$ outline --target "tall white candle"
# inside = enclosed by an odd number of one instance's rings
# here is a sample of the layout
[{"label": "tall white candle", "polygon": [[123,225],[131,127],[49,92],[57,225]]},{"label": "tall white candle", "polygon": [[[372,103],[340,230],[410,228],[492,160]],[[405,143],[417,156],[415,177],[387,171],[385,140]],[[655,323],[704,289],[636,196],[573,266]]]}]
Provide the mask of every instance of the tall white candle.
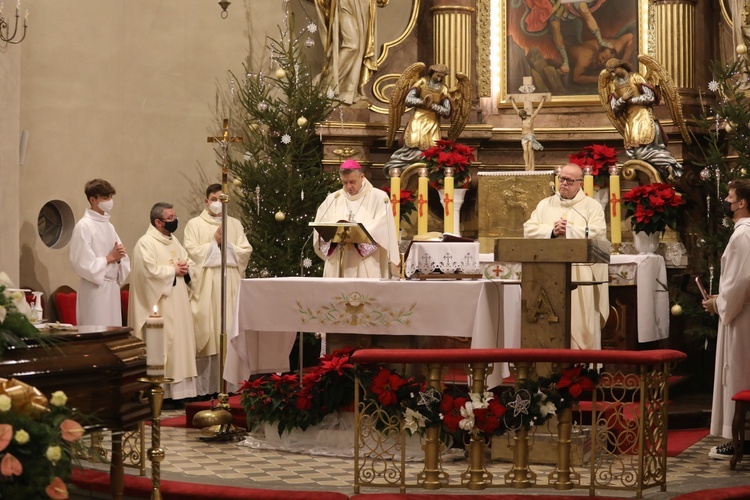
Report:
[{"label": "tall white candle", "polygon": [[158,313],[158,307],[154,306],[153,314],[148,317],[145,324],[145,334],[147,357],[147,375],[155,377],[164,377],[165,373],[165,358],[164,324],[162,318]]}]

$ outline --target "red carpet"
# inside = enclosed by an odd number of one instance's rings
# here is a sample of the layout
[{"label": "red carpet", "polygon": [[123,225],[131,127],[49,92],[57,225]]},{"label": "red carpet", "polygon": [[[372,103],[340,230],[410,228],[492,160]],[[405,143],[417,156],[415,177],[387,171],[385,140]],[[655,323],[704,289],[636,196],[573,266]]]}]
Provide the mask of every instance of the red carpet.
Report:
[{"label": "red carpet", "polygon": [[[244,500],[248,499],[261,500],[308,500],[311,496],[311,492],[307,491],[273,490],[220,486],[162,480],[160,488],[163,500],[199,500],[214,499]],[[109,476],[106,472],[75,468],[73,472],[72,483],[81,490],[109,493]],[[152,486],[151,478],[145,477],[125,475],[124,495],[132,497],[150,499]],[[348,495],[335,492],[314,491],[315,500],[348,500]]]},{"label": "red carpet", "polygon": [[[578,500],[585,499],[608,500],[622,500],[622,497],[595,496],[581,495],[533,495],[509,494],[500,493],[496,494],[451,494],[445,498],[451,500],[528,500],[531,498],[534,500]],[[436,498],[441,493],[438,492],[429,494],[371,493],[358,494],[351,496],[350,500],[425,500]]]},{"label": "red carpet", "polygon": [[668,432],[667,455],[669,457],[675,457],[708,435],[709,431],[708,429],[686,429],[684,430],[672,430]]},{"label": "red carpet", "polygon": [[708,499],[715,500],[746,500],[750,498],[750,486],[738,486],[709,490],[702,490],[681,495],[673,498],[673,500],[704,500]]}]

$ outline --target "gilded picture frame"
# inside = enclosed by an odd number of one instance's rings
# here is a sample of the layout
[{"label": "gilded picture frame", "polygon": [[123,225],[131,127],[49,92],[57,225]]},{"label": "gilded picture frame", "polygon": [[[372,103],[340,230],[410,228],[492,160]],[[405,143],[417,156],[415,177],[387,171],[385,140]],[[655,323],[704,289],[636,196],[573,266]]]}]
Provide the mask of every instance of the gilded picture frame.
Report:
[{"label": "gilded picture frame", "polygon": [[[524,76],[532,76],[536,92],[552,92],[551,106],[598,105],[597,78],[607,59],[614,57],[628,60],[634,68],[638,68],[637,55],[641,53],[651,53],[653,49],[648,39],[653,39],[649,0],[599,0],[562,3],[558,0],[509,0],[501,2],[502,33],[499,38],[501,61],[499,107],[510,106],[507,95],[518,93]],[[599,31],[602,43],[597,38],[592,27]],[[566,56],[568,65],[564,66]]]}]

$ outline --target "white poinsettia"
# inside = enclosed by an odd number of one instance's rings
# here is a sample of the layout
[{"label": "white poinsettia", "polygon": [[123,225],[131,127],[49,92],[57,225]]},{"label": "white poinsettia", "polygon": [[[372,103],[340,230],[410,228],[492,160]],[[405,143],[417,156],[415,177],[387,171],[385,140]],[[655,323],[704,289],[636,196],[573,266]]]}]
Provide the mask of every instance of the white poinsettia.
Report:
[{"label": "white poinsettia", "polygon": [[426,424],[426,417],[419,412],[415,411],[410,408],[407,408],[404,414],[404,427],[412,433],[417,432],[419,428],[424,428]]},{"label": "white poinsettia", "polygon": [[493,399],[494,396],[492,392],[484,392],[483,394],[475,393],[470,393],[470,397],[473,408],[480,409],[486,409],[489,405],[489,401]]},{"label": "white poinsettia", "polygon": [[467,401],[465,405],[460,409],[461,416],[464,417],[459,423],[459,428],[466,431],[470,431],[474,429],[475,423],[475,416],[473,412],[474,407],[472,401]]}]

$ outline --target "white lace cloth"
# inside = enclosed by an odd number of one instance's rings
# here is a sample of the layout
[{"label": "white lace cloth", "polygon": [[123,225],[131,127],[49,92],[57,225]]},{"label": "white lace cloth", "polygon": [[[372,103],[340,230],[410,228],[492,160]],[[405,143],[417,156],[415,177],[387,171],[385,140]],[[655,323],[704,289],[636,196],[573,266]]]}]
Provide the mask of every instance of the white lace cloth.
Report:
[{"label": "white lace cloth", "polygon": [[480,273],[481,267],[479,261],[479,242],[413,242],[405,262],[405,275],[409,277],[417,273],[427,274],[440,272],[446,274],[475,274]]}]

